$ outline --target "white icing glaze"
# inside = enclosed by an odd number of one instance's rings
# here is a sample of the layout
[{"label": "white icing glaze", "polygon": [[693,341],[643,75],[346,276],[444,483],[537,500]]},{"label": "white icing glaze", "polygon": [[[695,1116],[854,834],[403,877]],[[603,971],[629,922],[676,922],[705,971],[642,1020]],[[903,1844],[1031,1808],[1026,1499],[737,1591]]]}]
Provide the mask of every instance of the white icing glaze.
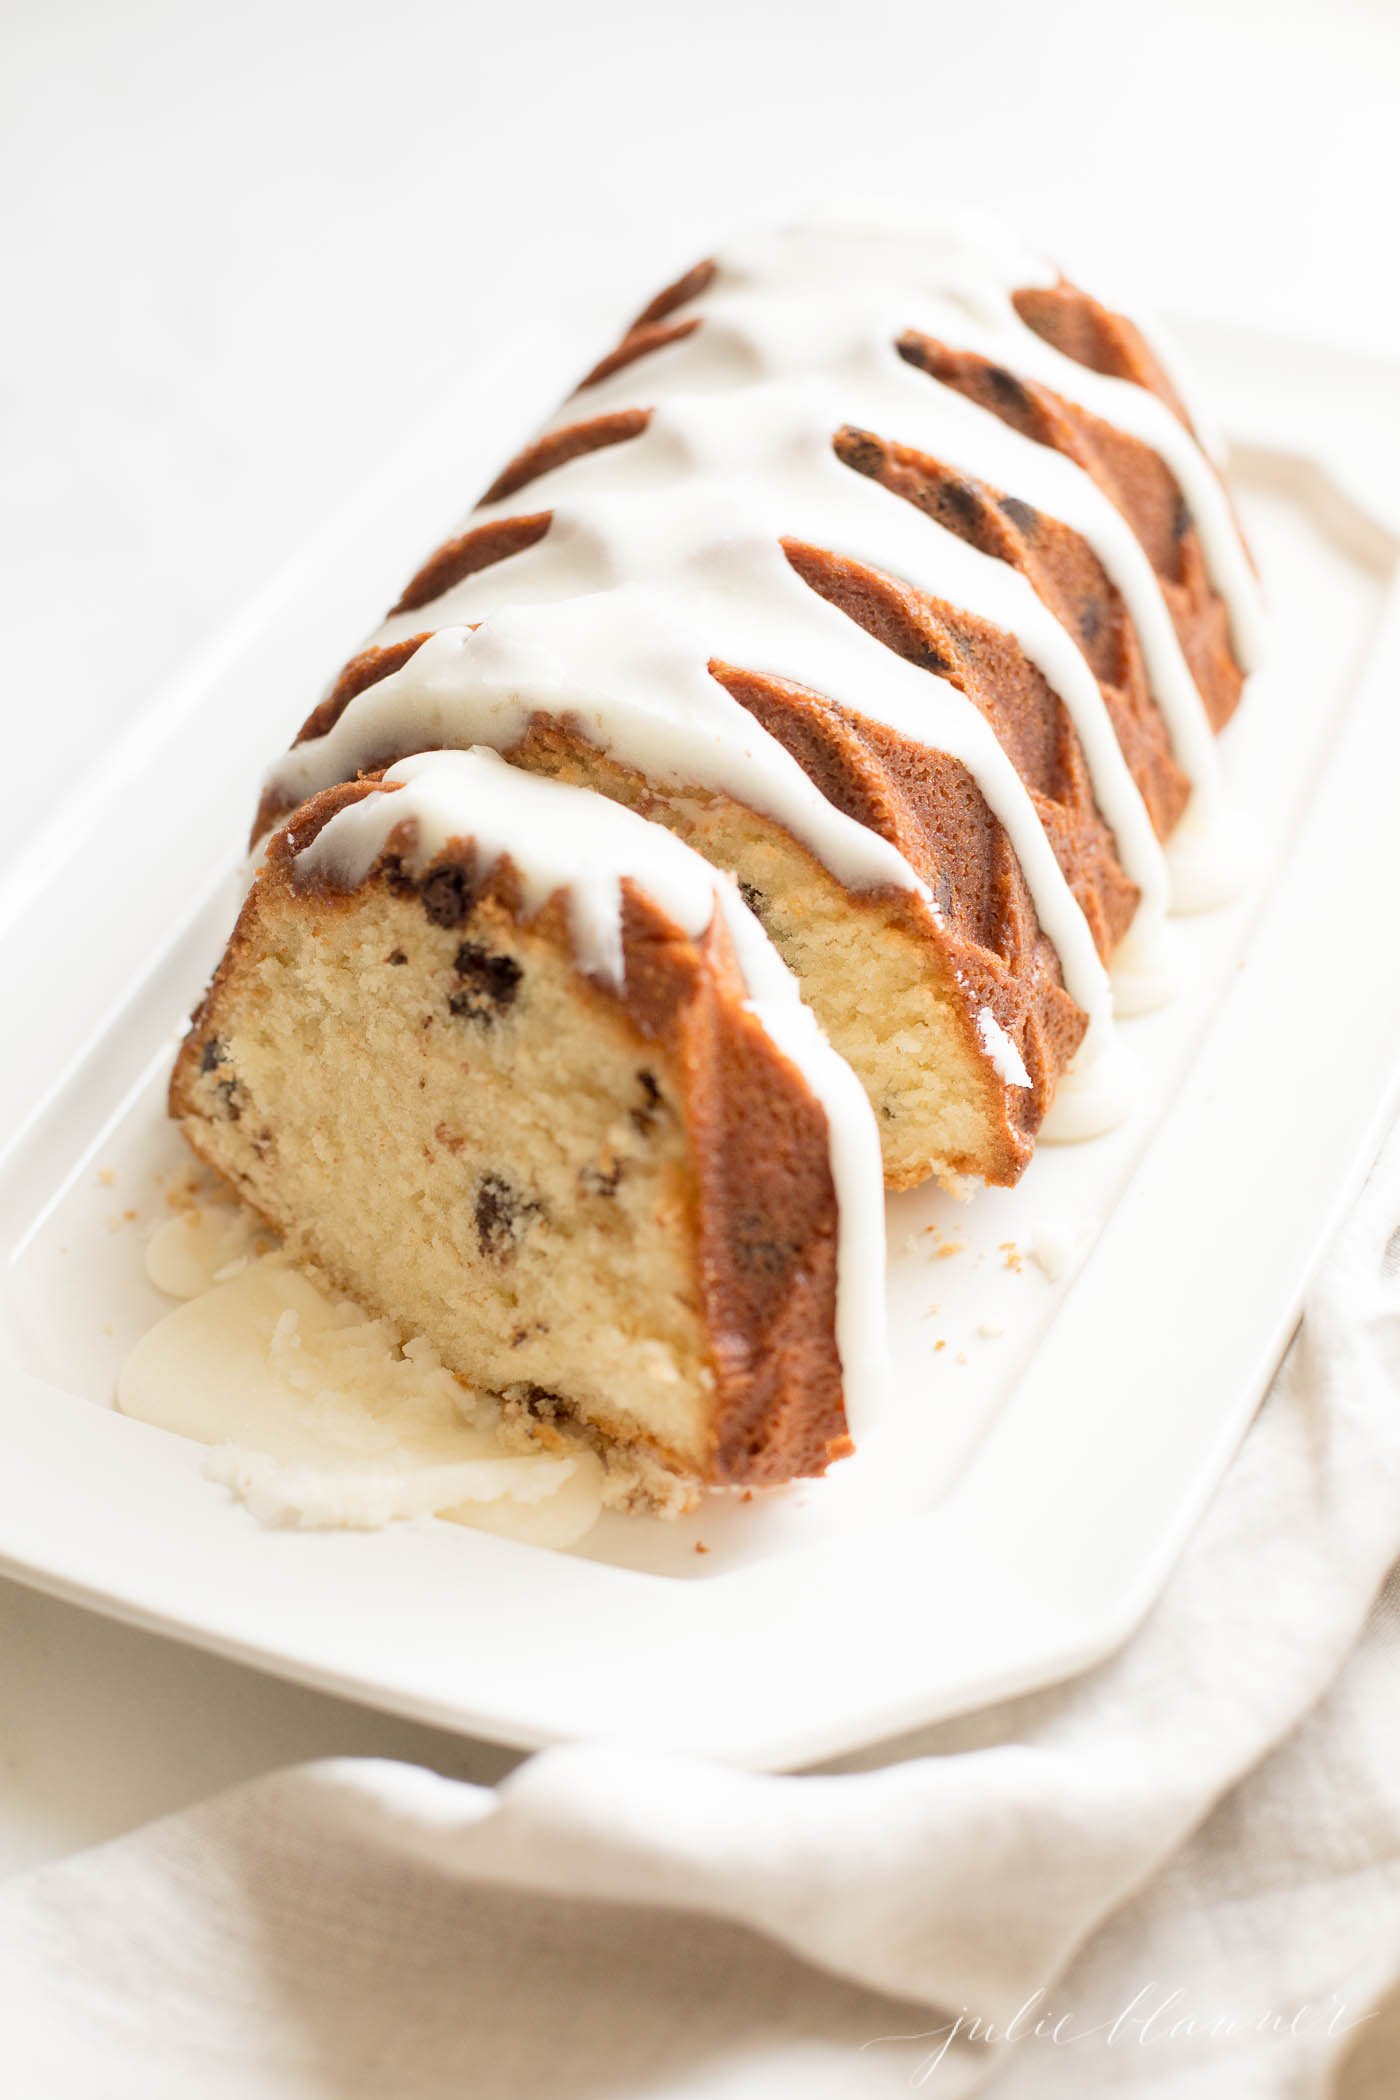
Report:
[{"label": "white icing glaze", "polygon": [[1168,849],[1175,911],[1188,914],[1213,910],[1237,897],[1258,871],[1257,845],[1251,829],[1237,817],[1228,828],[1210,820],[1210,815],[1191,804],[1170,838]]},{"label": "white icing glaze", "polygon": [[[1246,669],[1258,660],[1263,614],[1259,586],[1220,477],[1201,446],[1161,398],[1133,382],[1096,372],[1056,350],[1022,321],[1011,300],[1015,290],[1055,285],[1060,275],[1055,265],[992,221],[967,213],[907,214],[875,208],[853,217],[838,208],[793,228],[737,245],[718,256],[718,276],[698,309],[706,313],[716,293],[757,286],[804,296],[828,316],[837,317],[867,287],[877,291],[888,310],[905,309],[895,333],[912,329],[992,360],[1021,377],[1035,380],[1156,451],[1177,480],[1201,537],[1208,571],[1230,614],[1236,651]],[[804,336],[808,321],[793,309],[788,333]]]},{"label": "white icing glaze", "polygon": [[[1022,322],[1010,299],[1015,288],[1055,283],[1057,271],[1008,235],[973,218],[845,211],[818,225],[757,239],[722,255],[714,282],[679,316],[700,319],[692,334],[574,396],[550,428],[639,405],[653,410],[645,435],[571,461],[465,521],[470,526],[550,508],[547,537],[384,624],[375,642],[441,629],[401,672],[358,695],[327,737],[300,746],[275,768],[271,784],[287,799],[348,776],[393,748],[518,742],[534,712],[570,716],[579,733],[658,782],[724,791],[782,823],[851,888],[891,883],[928,894],[895,849],[831,807],[776,741],[706,673],[711,658],[800,683],[963,763],[1008,835],[1072,996],[1090,1018],[1075,1070],[1081,1122],[1099,1124],[1110,1103],[1091,1110],[1088,1074],[1110,1070],[1108,985],[1089,933],[1019,777],[983,718],[953,685],[887,650],[801,582],[779,548],[783,538],[809,543],[947,601],[1014,635],[1067,707],[1123,868],[1140,890],[1125,1008],[1165,977],[1151,957],[1170,893],[1168,867],[1084,656],[1022,576],[836,460],[831,437],[847,423],[934,458],[1072,526],[1095,550],[1132,616],[1176,757],[1193,782],[1192,819],[1202,835],[1219,819],[1214,738],[1155,575],[1127,522],[1084,470],[906,363],[894,343],[911,329],[1040,381],[1154,446],[1180,482],[1244,658],[1253,653],[1258,589],[1217,475],[1183,425],[1145,389],[1089,371],[1056,352]],[[1008,1084],[1007,1068],[983,1035],[990,1060]]]},{"label": "white icing glaze", "polygon": [[1017,1046],[997,1021],[990,1008],[984,1007],[977,1012],[976,1023],[982,1044],[999,1075],[1006,1084],[1024,1089],[1031,1088],[1031,1080]]},{"label": "white icing glaze", "polygon": [[799,993],[795,980],[733,884],[671,833],[595,793],[510,767],[491,749],[429,752],[397,763],[384,775],[395,791],[372,795],[338,813],[297,857],[297,870],[348,888],[363,880],[395,828],[410,817],[417,828],[416,865],[426,865],[453,840],[471,840],[486,866],[508,856],[519,878],[526,911],[533,914],[558,892],[565,892],[578,966],[614,989],[622,990],[625,965],[621,926],[621,882],[628,878],[693,938],[701,937],[719,910],[731,939],[752,1011],[776,1047],[796,1066],[826,1115],[831,1170],[838,1208],[836,1333],[850,1433],[857,1439],[878,1419],[887,1377],[884,1295],[883,1169],[873,1113],[854,1073],[832,1049]]},{"label": "white icing glaze", "polygon": [[[1200,792],[1216,791],[1215,742],[1156,575],[1130,526],[1088,473],[1065,455],[1030,439],[901,358],[893,344],[912,309],[907,299],[871,308],[872,320],[862,331],[858,303],[843,309],[828,326],[829,412],[824,444],[844,422],[866,429],[1002,490],[1079,532],[1096,554],[1128,609],[1141,643],[1149,686],[1164,717],[1177,761]],[[742,409],[773,384],[766,376],[782,352],[770,316],[773,294],[723,290],[723,279],[700,303],[704,326],[570,400],[552,427],[559,428],[623,406],[652,406],[709,393]],[[946,541],[975,556],[977,552],[922,513],[914,513],[924,532],[917,570],[905,579],[976,612],[978,605],[958,597]],[[1064,629],[1050,659],[1027,647],[1080,724],[1091,703],[1078,692],[1090,670]],[[473,514],[475,520],[547,507],[553,490],[563,496],[582,459],[538,478],[510,502]],[[982,614],[1029,641],[1013,616],[1008,619],[1006,590],[989,583]],[[441,618],[464,616],[459,608],[475,602],[469,578],[438,603]],[[815,299],[813,324],[797,341],[814,358],[823,341],[816,323],[828,311]],[[937,320],[958,347],[969,347],[951,315],[924,314],[926,334]],[[1029,583],[1006,564],[980,555],[976,559],[1035,597]],[[645,437],[607,448],[616,473]],[[718,373],[749,368],[753,375],[720,394]],[[384,629],[385,638],[413,630],[411,616],[401,616]],[[787,536],[804,537],[800,521],[781,526]],[[1066,674],[1064,666],[1072,654],[1083,668]],[[1092,762],[1098,747],[1098,732],[1090,731]],[[886,505],[903,502],[883,492]]]},{"label": "white icing glaze", "polygon": [[716,278],[698,300],[669,319],[700,318],[696,331],[574,396],[548,427],[557,429],[596,415],[714,391],[733,397],[772,380],[819,376],[835,386],[841,406],[835,422],[864,427],[997,487],[1077,530],[1092,546],[1127,606],[1142,643],[1150,684],[1168,725],[1179,762],[1194,782],[1208,787],[1214,780],[1214,744],[1152,566],[1125,520],[1088,474],[1065,455],[1023,436],[995,416],[905,362],[893,344],[910,330],[987,358],[1019,377],[1035,379],[1156,449],[1179,482],[1199,530],[1210,574],[1230,613],[1237,651],[1247,668],[1256,660],[1262,619],[1259,587],[1218,474],[1202,449],[1163,402],[1136,384],[1093,372],[1057,352],[1023,322],[1010,301],[1014,289],[1055,283],[1057,271],[1011,237],[961,216],[900,229],[830,223],[770,236],[719,256]]},{"label": "white icing glaze", "polygon": [[1102,1135],[1122,1124],[1131,1112],[1139,1094],[1139,1072],[1114,1036],[1102,1040],[1091,1062],[1078,1057],[1061,1076],[1053,1100],[1037,1134],[1039,1141],[1050,1143],[1077,1143]]},{"label": "white icing glaze", "polygon": [[[531,485],[531,505],[555,511],[546,539],[446,591],[433,608],[396,616],[375,639],[383,644],[449,619],[482,619],[502,609],[630,584],[706,638],[712,656],[789,677],[962,759],[987,794],[998,764],[1015,773],[986,721],[948,680],[905,663],[810,591],[777,549],[783,537],[817,547],[943,599],[1013,635],[1064,703],[1082,743],[1100,811],[1113,831],[1123,868],[1142,891],[1141,922],[1155,926],[1165,914],[1168,884],[1162,851],[1111,725],[1097,680],[1078,648],[1018,569],[980,551],[838,460],[830,442],[852,407],[843,369],[839,384],[801,376],[664,402],[642,436],[561,466]],[[1024,831],[1039,823],[1030,809],[1007,827],[1024,866]],[[482,511],[481,523],[520,513],[519,499]],[[897,374],[918,386],[919,376],[890,351]]]},{"label": "white icing glaze", "polygon": [[520,741],[536,712],[567,715],[580,735],[659,784],[723,791],[781,824],[851,889],[889,886],[929,893],[896,847],[828,802],[794,758],[707,671],[708,652],[700,637],[663,619],[642,590],[623,591],[503,610],[476,631],[455,625],[436,631],[403,668],[357,695],[328,734],[294,747],[273,767],[269,784],[289,805],[364,768],[390,750],[456,748],[480,743],[507,750]]},{"label": "white icing glaze", "polygon": [[1180,985],[1180,951],[1173,928],[1164,928],[1152,941],[1144,942],[1133,933],[1120,945],[1113,958],[1113,982],[1115,1013],[1120,1016],[1133,1016],[1153,1012],[1170,1003]]}]

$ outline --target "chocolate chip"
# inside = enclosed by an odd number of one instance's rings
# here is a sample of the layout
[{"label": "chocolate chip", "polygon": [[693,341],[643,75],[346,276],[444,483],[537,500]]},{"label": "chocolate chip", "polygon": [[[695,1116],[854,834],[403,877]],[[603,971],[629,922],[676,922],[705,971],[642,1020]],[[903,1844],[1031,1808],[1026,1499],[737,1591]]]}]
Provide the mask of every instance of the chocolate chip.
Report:
[{"label": "chocolate chip", "polygon": [[1178,490],[1174,502],[1171,529],[1173,538],[1179,541],[1192,529],[1192,515],[1182,495]]},{"label": "chocolate chip", "polygon": [[381,876],[388,887],[398,895],[417,895],[418,883],[404,868],[401,856],[392,854],[386,856],[381,864]]},{"label": "chocolate chip", "polygon": [[922,667],[939,674],[947,673],[953,668],[952,661],[944,651],[928,640],[920,642],[917,661]]},{"label": "chocolate chip", "polygon": [[590,1165],[580,1170],[577,1179],[579,1188],[584,1194],[607,1198],[614,1198],[624,1172],[624,1163],[616,1160],[609,1170]]},{"label": "chocolate chip", "polygon": [[396,948],[386,957],[386,964],[393,966],[401,966],[406,964],[408,959],[404,949]]},{"label": "chocolate chip", "polygon": [[514,1002],[523,973],[520,964],[508,955],[494,954],[478,944],[462,943],[454,962],[454,970],[461,983],[449,996],[448,1005],[454,1015],[490,1023]]},{"label": "chocolate chip", "polygon": [[492,1261],[503,1262],[512,1257],[534,1219],[542,1215],[542,1206],[526,1198],[503,1176],[489,1172],[478,1181],[474,1207],[475,1228],[480,1252]]},{"label": "chocolate chip", "polygon": [[422,882],[420,892],[424,910],[431,922],[445,928],[455,927],[463,922],[472,909],[473,895],[464,870],[460,866],[448,865],[436,869]]},{"label": "chocolate chip", "polygon": [[744,902],[755,915],[760,915],[767,900],[763,892],[755,885],[740,878],[737,885]]},{"label": "chocolate chip", "polygon": [[1040,524],[1040,515],[1033,506],[1014,496],[1005,496],[999,499],[998,507],[1026,538],[1034,538]]},{"label": "chocolate chip", "polygon": [[644,1105],[631,1110],[631,1119],[636,1129],[646,1135],[654,1125],[658,1110],[663,1103],[663,1096],[654,1075],[648,1069],[640,1069],[636,1075],[644,1097]]},{"label": "chocolate chip", "polygon": [[1090,598],[1082,607],[1076,620],[1080,636],[1086,645],[1091,644],[1096,640],[1102,629],[1105,609],[1103,601],[1097,598]]},{"label": "chocolate chip", "polygon": [[527,1412],[539,1419],[551,1419],[562,1413],[569,1413],[568,1404],[563,1395],[552,1389],[532,1383],[515,1390],[513,1395]]},{"label": "chocolate chip", "polygon": [[[219,1112],[228,1120],[238,1122],[248,1098],[247,1091],[235,1075],[215,1081],[213,1090],[219,1105]],[[231,1066],[226,1047],[220,1039],[211,1036],[206,1042],[201,1052],[199,1069],[203,1076]]]}]

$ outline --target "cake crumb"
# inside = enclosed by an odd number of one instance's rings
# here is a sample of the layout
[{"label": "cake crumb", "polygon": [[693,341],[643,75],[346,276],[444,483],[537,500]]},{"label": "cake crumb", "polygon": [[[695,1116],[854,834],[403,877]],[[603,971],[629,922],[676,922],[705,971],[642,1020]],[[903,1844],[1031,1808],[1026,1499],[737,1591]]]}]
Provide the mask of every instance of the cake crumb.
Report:
[{"label": "cake crumb", "polygon": [[752,1489],[745,1489],[740,1498],[741,1502],[746,1503],[751,1503],[755,1497]]},{"label": "cake crumb", "polygon": [[1016,1241],[1009,1240],[998,1244],[998,1251],[1004,1256],[1004,1266],[1014,1273],[1022,1273],[1024,1257]]},{"label": "cake crumb", "polygon": [[698,1540],[694,1542],[694,1550],[696,1554],[701,1555],[708,1554],[711,1550],[707,1544],[702,1541]]},{"label": "cake crumb", "polygon": [[188,1175],[182,1175],[165,1188],[165,1200],[170,1209],[178,1215],[190,1215],[194,1221],[202,1221],[204,1214],[203,1208],[199,1202],[196,1185]]},{"label": "cake crumb", "polygon": [[114,1170],[108,1167],[100,1170],[97,1176],[98,1184],[103,1187],[110,1187],[114,1186],[117,1178]]},{"label": "cake crumb", "polygon": [[1049,1280],[1054,1282],[1074,1273],[1082,1264],[1098,1235],[1099,1219],[1087,1213],[1065,1211],[1052,1214],[1038,1222],[1032,1236],[1030,1255]]},{"label": "cake crumb", "polygon": [[963,1252],[965,1243],[952,1240],[944,1240],[934,1251],[934,1259],[946,1259]]},{"label": "cake crumb", "polygon": [[980,1337],[986,1339],[996,1339],[1002,1337],[1006,1330],[1001,1323],[990,1320],[984,1320],[979,1323],[977,1331]]},{"label": "cake crumb", "polygon": [[934,1353],[938,1353],[946,1349],[947,1345],[946,1339],[940,1338],[934,1341],[933,1348]]}]

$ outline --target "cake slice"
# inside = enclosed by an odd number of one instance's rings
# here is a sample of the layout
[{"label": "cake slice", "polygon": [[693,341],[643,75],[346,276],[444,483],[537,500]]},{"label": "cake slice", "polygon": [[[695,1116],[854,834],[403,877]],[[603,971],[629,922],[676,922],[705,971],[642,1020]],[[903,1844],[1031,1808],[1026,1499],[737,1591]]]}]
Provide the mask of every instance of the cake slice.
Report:
[{"label": "cake slice", "polygon": [[502,1397],[515,1424],[545,1438],[583,1432],[610,1461],[619,1490],[654,1504],[683,1503],[702,1485],[775,1483],[818,1473],[845,1452],[882,1379],[883,1213],[878,1141],[867,1100],[800,1000],[793,979],[732,884],[667,832],[594,793],[513,769],[492,751],[432,753],[318,795],[278,829],[172,1075],[171,1108],[193,1148],[284,1236],[291,1251],[368,1309],[427,1339],[456,1376]]}]

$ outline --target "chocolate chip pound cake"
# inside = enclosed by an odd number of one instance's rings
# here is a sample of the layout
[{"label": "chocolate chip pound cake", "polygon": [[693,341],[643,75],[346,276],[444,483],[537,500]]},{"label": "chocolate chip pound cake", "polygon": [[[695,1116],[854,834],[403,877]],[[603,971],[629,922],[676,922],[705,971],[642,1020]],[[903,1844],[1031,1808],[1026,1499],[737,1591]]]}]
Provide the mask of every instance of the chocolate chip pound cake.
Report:
[{"label": "chocolate chip pound cake", "polygon": [[467,1384],[501,1395],[517,1424],[545,1437],[583,1433],[605,1454],[619,1496],[675,1506],[704,1484],[766,1484],[819,1473],[844,1452],[883,1375],[883,1203],[878,1140],[862,1089],[827,1044],[785,966],[732,883],[664,829],[589,791],[514,769],[489,750],[412,757],[382,777],[326,790],[277,830],[175,1069],[170,1104],[193,1148],[283,1234],[291,1251],[365,1306],[426,1339]]},{"label": "chocolate chip pound cake", "polygon": [[266,784],[258,836],[310,794],[420,750],[489,743],[522,767],[597,790],[655,820],[734,876],[875,1106],[888,1183],[908,1187],[933,1173],[1014,1182],[1043,1130],[1085,1136],[1114,1120],[1114,1013],[1151,1003],[1164,981],[1155,953],[1166,911],[1206,902],[1218,883],[1222,818],[1213,733],[1230,717],[1258,642],[1258,587],[1223,485],[1173,387],[1137,329],[998,230],[960,219],[870,221],[849,214],[720,254],[664,291],[406,587],[385,624],[334,683]]}]

